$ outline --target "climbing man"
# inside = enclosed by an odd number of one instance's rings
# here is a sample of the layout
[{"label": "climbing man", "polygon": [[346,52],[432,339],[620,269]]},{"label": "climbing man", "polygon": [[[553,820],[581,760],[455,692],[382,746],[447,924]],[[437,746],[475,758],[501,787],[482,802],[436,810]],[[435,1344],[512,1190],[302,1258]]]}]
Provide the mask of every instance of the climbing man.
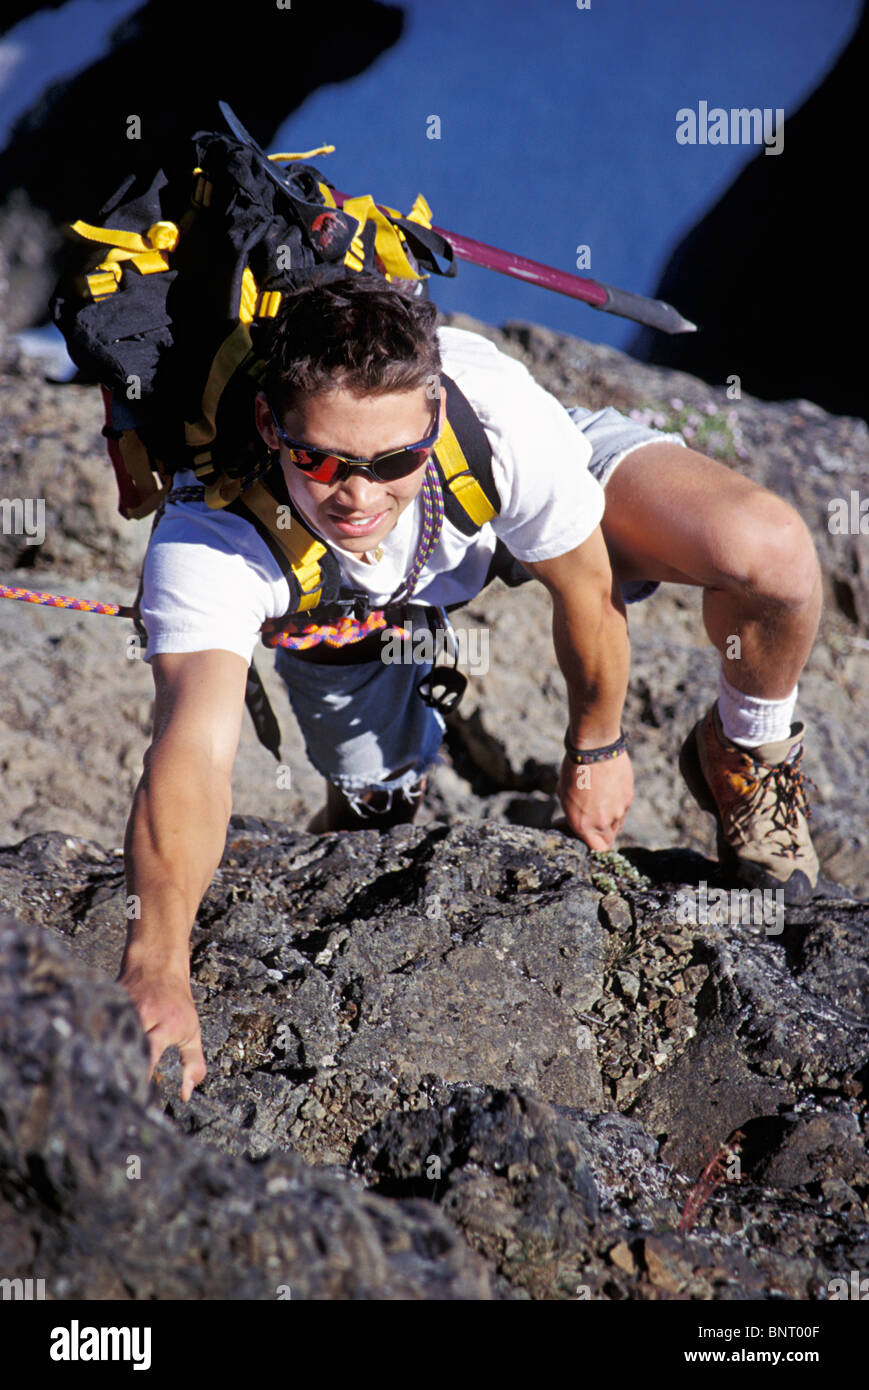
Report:
[{"label": "climbing man", "polygon": [[[798,679],[812,648],[821,610],[820,568],[808,528],[789,504],[746,477],[613,410],[567,410],[517,362],[474,333],[440,327],[433,304],[363,274],[302,289],[284,302],[256,411],[256,427],[273,453],[267,493],[250,492],[222,510],[195,499],[181,476],[148,545],[141,606],[156,691],[154,730],[127,828],[128,891],[141,899],[141,917],[131,923],[120,979],[136,1003],[156,1061],[168,1045],[180,1046],[185,1100],[206,1073],[197,1017],[190,990],[188,940],[197,909],[223,854],[249,663],[259,637],[302,609],[315,613],[330,572],[354,607],[354,642],[278,648],[276,662],[313,763],[327,781],[327,799],[311,830],[386,826],[414,818],[445,728],[441,710],[417,690],[432,668],[382,660],[384,629],[370,627],[370,615],[409,602],[436,613],[473,599],[495,572],[514,583],[532,576],[552,598],[554,650],[568,691],[565,749],[557,790],[569,829],[595,851],[613,847],[634,797],[632,769],[621,721],[629,674],[627,608],[668,582],[701,587],[705,630],[722,657],[718,696],[684,741],[679,766],[694,798],[716,818],[719,857],[738,883],[782,890],[786,902],[809,899],[819,876],[801,773],[804,725],[793,721]],[[293,519],[282,539],[273,521],[277,506]]]}]

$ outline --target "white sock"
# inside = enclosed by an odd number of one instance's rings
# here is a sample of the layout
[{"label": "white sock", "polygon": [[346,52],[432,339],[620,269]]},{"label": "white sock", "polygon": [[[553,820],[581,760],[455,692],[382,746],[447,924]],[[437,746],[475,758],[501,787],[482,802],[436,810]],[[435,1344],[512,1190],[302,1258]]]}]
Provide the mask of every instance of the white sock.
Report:
[{"label": "white sock", "polygon": [[745,693],[735,688],[728,682],[722,666],[719,673],[718,709],[725,737],[742,747],[751,748],[788,738],[791,731],[792,718],[798,694],[798,684],[788,696],[778,700],[769,700]]}]

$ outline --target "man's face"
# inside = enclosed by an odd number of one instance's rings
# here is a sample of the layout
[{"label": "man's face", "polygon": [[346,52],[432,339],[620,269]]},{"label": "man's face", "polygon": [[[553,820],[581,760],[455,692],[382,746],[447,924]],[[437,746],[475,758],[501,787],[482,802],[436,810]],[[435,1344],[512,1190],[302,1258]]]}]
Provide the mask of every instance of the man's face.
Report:
[{"label": "man's face", "polygon": [[[324,538],[357,555],[373,549],[391,532],[422,486],[426,469],[422,466],[406,477],[392,482],[377,482],[354,467],[343,481],[325,484],[308,477],[290,461],[286,447],[279,441],[264,397],[257,397],[256,423],[269,448],[279,449],[282,468],[291,498]],[[436,403],[421,386],[412,391],[362,397],[340,388],[309,397],[280,421],[290,439],[346,456],[370,459],[420,441],[430,433]],[[440,388],[441,401],[445,400],[445,389]]]}]

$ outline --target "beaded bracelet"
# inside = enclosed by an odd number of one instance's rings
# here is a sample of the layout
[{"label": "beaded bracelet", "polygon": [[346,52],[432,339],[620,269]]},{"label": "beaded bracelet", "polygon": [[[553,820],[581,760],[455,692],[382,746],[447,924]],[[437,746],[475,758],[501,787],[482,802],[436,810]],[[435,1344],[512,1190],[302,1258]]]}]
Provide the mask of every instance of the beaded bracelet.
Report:
[{"label": "beaded bracelet", "polygon": [[620,736],[615,742],[607,746],[595,749],[577,749],[569,742],[569,734],[565,734],[564,745],[568,755],[575,764],[582,765],[612,759],[628,749],[628,738],[623,729],[620,729]]}]

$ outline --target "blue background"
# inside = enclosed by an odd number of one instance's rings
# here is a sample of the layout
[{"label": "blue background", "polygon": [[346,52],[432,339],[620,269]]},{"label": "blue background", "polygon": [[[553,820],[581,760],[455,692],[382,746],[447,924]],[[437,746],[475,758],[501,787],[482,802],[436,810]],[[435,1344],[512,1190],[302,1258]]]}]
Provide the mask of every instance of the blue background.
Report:
[{"label": "blue background", "polygon": [[[675,141],[676,111],[705,100],[712,106],[779,107],[791,115],[832,65],[857,23],[860,0],[593,0],[589,10],[578,10],[574,0],[409,0],[404,37],[360,78],[320,89],[282,126],[271,148],[297,151],[332,142],[338,151],[317,161],[334,184],[348,193],[366,193],[405,212],[421,190],[434,210],[434,223],[575,272],[577,245],[591,246],[591,268],[578,272],[636,292],[650,294],[672,248],[756,153],[756,147],[680,146]],[[49,80],[73,72],[103,51],[111,26],[136,6],[128,0],[76,0],[59,11],[17,25],[0,46],[0,136]],[[493,324],[520,317],[623,348],[634,337],[634,326],[540,289],[461,263],[456,281],[433,283],[434,298],[444,310],[463,310]],[[441,140],[426,138],[428,116],[440,116]],[[230,23],[231,11],[221,11],[217,22]]]}]

